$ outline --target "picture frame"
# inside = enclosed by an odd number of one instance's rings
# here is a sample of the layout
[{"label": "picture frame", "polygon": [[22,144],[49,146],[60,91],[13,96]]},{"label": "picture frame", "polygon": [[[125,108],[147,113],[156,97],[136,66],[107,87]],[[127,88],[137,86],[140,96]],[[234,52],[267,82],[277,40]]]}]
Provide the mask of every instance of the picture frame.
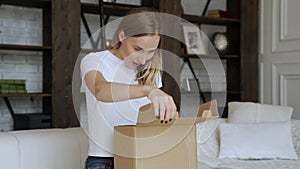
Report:
[{"label": "picture frame", "polygon": [[206,51],[203,39],[201,35],[199,27],[192,24],[187,23],[183,23],[182,25],[184,37],[186,49],[186,53],[190,55],[205,55],[206,53]]}]

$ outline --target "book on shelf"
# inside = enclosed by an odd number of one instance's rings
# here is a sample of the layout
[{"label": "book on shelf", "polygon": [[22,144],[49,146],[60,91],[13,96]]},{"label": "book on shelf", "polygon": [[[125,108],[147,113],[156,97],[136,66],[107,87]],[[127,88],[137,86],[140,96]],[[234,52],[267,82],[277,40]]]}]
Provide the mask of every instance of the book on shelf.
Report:
[{"label": "book on shelf", "polygon": [[1,81],[0,79],[0,93],[27,93],[25,80],[6,80],[2,79]]},{"label": "book on shelf", "polygon": [[0,84],[18,84],[25,85],[25,83],[26,81],[22,79],[0,79]]},{"label": "book on shelf", "polygon": [[228,15],[227,11],[221,10],[210,10],[209,9],[208,14],[209,17],[224,18],[228,18]]}]

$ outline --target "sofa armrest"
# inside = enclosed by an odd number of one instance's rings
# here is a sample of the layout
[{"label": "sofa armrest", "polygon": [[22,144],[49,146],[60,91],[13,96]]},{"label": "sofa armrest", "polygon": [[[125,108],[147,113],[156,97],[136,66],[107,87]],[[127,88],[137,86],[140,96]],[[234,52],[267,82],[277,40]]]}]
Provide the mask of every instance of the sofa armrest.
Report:
[{"label": "sofa armrest", "polygon": [[82,128],[76,127],[78,128],[56,129],[48,129],[16,131],[0,134],[0,159],[4,161],[4,163],[1,162],[1,167],[5,168],[14,169],[42,169],[84,169],[85,159],[87,155],[88,145],[88,139],[85,133]]},{"label": "sofa armrest", "polygon": [[292,120],[291,126],[292,130],[292,134],[294,146],[296,152],[298,156],[299,159],[300,157],[300,120]]},{"label": "sofa armrest", "polygon": [[19,147],[19,143],[16,137],[13,135],[9,133],[0,133],[0,150],[1,168],[18,169],[20,168],[19,163],[20,165],[19,151],[20,153]]}]

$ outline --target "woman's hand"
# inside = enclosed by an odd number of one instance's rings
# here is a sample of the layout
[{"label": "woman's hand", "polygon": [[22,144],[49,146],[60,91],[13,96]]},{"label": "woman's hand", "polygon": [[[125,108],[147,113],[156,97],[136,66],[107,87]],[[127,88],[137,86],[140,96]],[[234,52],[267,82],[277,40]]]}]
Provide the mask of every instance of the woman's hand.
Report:
[{"label": "woman's hand", "polygon": [[160,118],[161,123],[167,123],[167,122],[172,120],[172,119],[176,113],[176,106],[172,97],[165,93],[161,90],[156,88],[153,88],[148,94],[148,98],[151,100],[153,107],[155,115],[159,120]]}]

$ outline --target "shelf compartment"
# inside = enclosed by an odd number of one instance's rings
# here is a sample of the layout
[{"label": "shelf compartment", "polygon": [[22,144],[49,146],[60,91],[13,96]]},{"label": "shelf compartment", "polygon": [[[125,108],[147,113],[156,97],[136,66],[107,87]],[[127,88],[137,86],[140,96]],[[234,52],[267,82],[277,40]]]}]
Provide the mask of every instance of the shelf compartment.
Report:
[{"label": "shelf compartment", "polygon": [[[225,94],[225,93],[229,95],[238,95],[242,93],[239,91],[203,91],[201,92],[205,95],[208,95],[212,93],[217,94]],[[198,92],[198,88],[197,91],[181,91],[181,94],[199,94]]]},{"label": "shelf compartment", "polygon": [[0,93],[0,97],[49,97],[53,95],[50,93]]},{"label": "shelf compartment", "polygon": [[227,91],[227,94],[232,95],[240,95],[241,93],[241,91],[238,91],[235,90],[231,91]]},{"label": "shelf compartment", "polygon": [[14,114],[14,130],[20,130],[35,129],[39,129],[50,128],[51,126],[51,116],[50,114],[40,113],[28,113],[26,114]]},{"label": "shelf compartment", "polygon": [[[203,59],[239,59],[240,57],[240,55],[228,54],[224,55],[220,55],[219,57],[215,57],[200,55],[200,58]],[[188,58],[192,59],[199,58],[199,55],[192,55],[184,54],[180,57],[184,58]]]},{"label": "shelf compartment", "polygon": [[0,44],[0,49],[3,50],[15,50],[30,51],[51,51],[52,47],[51,49],[51,46],[43,46],[27,45],[23,45],[7,44]]},{"label": "shelf compartment", "polygon": [[93,52],[100,52],[104,50],[99,49],[95,49],[85,48],[81,48],[81,52],[80,50],[81,54],[87,54]]},{"label": "shelf compartment", "polygon": [[[141,6],[135,5],[122,4],[114,3],[103,3],[103,10],[105,15],[119,16],[123,16],[129,11],[132,9],[139,7]],[[81,11],[85,13],[94,14],[99,14],[99,6],[98,4],[86,3],[81,3]]]},{"label": "shelf compartment", "polygon": [[51,5],[51,0],[0,0],[0,4],[9,5],[19,6],[24,7],[41,8],[48,7]]},{"label": "shelf compartment", "polygon": [[214,25],[227,25],[236,24],[240,24],[240,20],[239,19],[231,18],[217,18],[205,16],[200,16],[184,14],[183,13],[182,18],[190,22],[195,23],[205,24]]}]

